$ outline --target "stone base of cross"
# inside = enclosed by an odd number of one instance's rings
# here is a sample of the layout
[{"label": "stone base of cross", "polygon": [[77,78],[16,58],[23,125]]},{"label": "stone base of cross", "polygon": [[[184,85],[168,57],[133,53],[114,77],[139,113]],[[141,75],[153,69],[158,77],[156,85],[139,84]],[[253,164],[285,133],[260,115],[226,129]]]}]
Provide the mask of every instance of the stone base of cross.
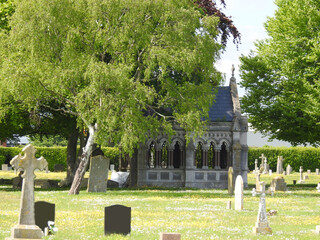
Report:
[{"label": "stone base of cross", "polygon": [[41,240],[43,237],[43,233],[41,229],[36,225],[19,225],[21,224],[14,226],[12,229],[11,238],[6,238],[6,240],[16,240],[20,239],[20,240],[24,239]]}]

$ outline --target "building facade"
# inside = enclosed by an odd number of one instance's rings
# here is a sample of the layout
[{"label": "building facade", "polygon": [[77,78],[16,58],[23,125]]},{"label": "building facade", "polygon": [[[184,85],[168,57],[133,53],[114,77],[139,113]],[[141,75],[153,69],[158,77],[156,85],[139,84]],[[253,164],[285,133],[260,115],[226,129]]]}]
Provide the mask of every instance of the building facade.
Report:
[{"label": "building facade", "polygon": [[150,139],[141,145],[137,154],[137,186],[145,186],[178,187],[203,188],[228,188],[228,167],[233,166],[234,180],[237,175],[242,175],[245,187],[247,187],[248,157],[247,135],[248,129],[248,122],[246,116],[241,115],[241,111],[236,81],[232,74],[229,86],[218,87],[215,101],[209,111],[209,124],[208,129],[202,136],[192,140],[187,144],[185,137],[186,132],[178,126],[173,126],[176,133],[170,140],[166,135],[161,135],[154,139]]}]

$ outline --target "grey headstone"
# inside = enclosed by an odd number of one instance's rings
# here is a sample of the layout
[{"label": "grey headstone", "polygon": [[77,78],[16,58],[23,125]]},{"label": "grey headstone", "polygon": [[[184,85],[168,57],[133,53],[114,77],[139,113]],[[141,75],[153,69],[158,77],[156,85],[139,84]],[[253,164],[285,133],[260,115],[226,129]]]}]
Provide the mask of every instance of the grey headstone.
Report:
[{"label": "grey headstone", "polygon": [[110,164],[110,171],[114,171],[115,167],[115,165],[114,164]]},{"label": "grey headstone", "polygon": [[8,164],[2,164],[2,171],[8,171],[9,169],[8,168]]},{"label": "grey headstone", "polygon": [[131,230],[131,209],[132,208],[121,205],[111,205],[113,206],[105,207],[105,220],[104,231],[105,235],[110,234],[123,234],[125,235],[130,234]]},{"label": "grey headstone", "polygon": [[110,160],[101,155],[99,155],[91,158],[90,168],[90,172],[88,182],[88,186],[87,191],[90,192],[105,192],[107,188],[108,175],[109,165]]},{"label": "grey headstone", "polygon": [[55,204],[43,201],[37,201],[39,202],[35,202],[35,224],[38,226],[44,231],[45,228],[48,227],[48,221],[55,221]]}]

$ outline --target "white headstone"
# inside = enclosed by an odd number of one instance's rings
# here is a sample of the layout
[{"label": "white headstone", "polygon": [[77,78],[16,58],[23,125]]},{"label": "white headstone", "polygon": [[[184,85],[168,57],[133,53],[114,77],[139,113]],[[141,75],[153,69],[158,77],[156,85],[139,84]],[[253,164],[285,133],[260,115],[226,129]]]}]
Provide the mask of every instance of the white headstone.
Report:
[{"label": "white headstone", "polygon": [[311,174],[311,170],[309,168],[307,171],[308,176],[309,175]]},{"label": "white headstone", "polygon": [[316,171],[316,175],[319,175],[319,169],[317,167]]},{"label": "white headstone", "polygon": [[320,234],[320,225],[317,225],[316,228],[316,234]]},{"label": "white headstone", "polygon": [[112,172],[111,176],[111,180],[119,183],[119,187],[123,187],[126,182],[129,175],[129,173],[127,172]]},{"label": "white headstone", "polygon": [[41,230],[35,223],[34,198],[34,177],[35,179],[34,171],[35,169],[44,170],[48,165],[47,161],[42,157],[38,159],[35,158],[35,154],[36,150],[33,146],[29,144],[22,151],[26,154],[23,156],[20,154],[14,157],[10,162],[13,167],[18,170],[20,169],[24,171],[23,178],[20,210],[19,221],[18,225],[12,228],[12,235],[10,239],[19,239],[23,238],[28,239],[42,239],[43,234]]},{"label": "white headstone", "polygon": [[272,174],[272,170],[270,168],[269,173],[270,177]]},{"label": "white headstone", "polygon": [[319,182],[316,188],[318,191],[319,193],[320,191],[320,184]]},{"label": "white headstone", "polygon": [[283,171],[283,160],[284,160],[282,156],[278,156],[277,163],[277,174],[281,174]]},{"label": "white headstone", "polygon": [[243,180],[241,175],[238,175],[236,179],[235,186],[235,210],[243,210]]},{"label": "white headstone", "polygon": [[110,164],[110,171],[114,171],[115,167],[115,165],[114,164]]},{"label": "white headstone", "polygon": [[292,171],[292,167],[288,164],[286,170],[286,175],[290,175]]}]

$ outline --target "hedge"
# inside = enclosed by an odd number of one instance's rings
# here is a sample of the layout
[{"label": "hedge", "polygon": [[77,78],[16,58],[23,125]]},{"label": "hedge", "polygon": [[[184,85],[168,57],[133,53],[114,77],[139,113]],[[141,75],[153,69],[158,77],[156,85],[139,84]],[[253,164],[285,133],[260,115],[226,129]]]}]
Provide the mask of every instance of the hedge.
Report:
[{"label": "hedge", "polygon": [[[320,149],[311,147],[250,147],[248,154],[248,166],[250,170],[254,170],[255,159],[258,159],[258,163],[261,164],[261,159],[258,158],[263,154],[267,157],[268,163],[270,167],[273,171],[276,171],[277,160],[278,156],[283,156],[284,160],[283,167],[285,168],[288,164],[292,167],[294,171],[299,171],[299,167],[303,166],[304,170],[310,169],[311,171],[315,171],[316,168],[320,168]],[[37,157],[43,156],[48,162],[50,172],[53,171],[55,164],[64,164],[66,167],[66,160],[67,152],[66,147],[36,147],[37,151],[36,156]],[[21,152],[22,148],[16,147],[0,147],[0,164],[8,163],[13,157]],[[110,159],[110,164],[114,164],[116,169],[118,169],[119,163],[119,151],[117,148],[107,147],[102,147],[102,151],[104,152],[105,156]]]},{"label": "hedge", "polygon": [[294,171],[299,171],[300,166],[303,166],[304,172],[308,169],[314,172],[316,168],[320,168],[320,149],[312,147],[250,147],[248,153],[248,166],[250,170],[253,170],[255,165],[255,159],[258,159],[258,165],[260,165],[261,161],[259,157],[262,153],[266,156],[268,164],[273,171],[276,171],[277,164],[277,160],[278,156],[283,156],[284,160],[283,165],[284,170],[288,164],[292,167]]},{"label": "hedge", "polygon": [[[37,159],[41,156],[42,156],[46,159],[48,163],[48,167],[50,171],[54,171],[54,165],[58,164],[62,164],[66,166],[67,152],[67,148],[65,147],[36,147],[37,150],[36,155]],[[0,164],[4,164],[4,163],[8,164],[12,158],[22,152],[22,147],[0,147]],[[110,164],[115,164],[115,169],[118,169],[119,153],[118,149],[109,147],[102,147],[102,151],[103,151],[106,157],[110,159]]]}]

